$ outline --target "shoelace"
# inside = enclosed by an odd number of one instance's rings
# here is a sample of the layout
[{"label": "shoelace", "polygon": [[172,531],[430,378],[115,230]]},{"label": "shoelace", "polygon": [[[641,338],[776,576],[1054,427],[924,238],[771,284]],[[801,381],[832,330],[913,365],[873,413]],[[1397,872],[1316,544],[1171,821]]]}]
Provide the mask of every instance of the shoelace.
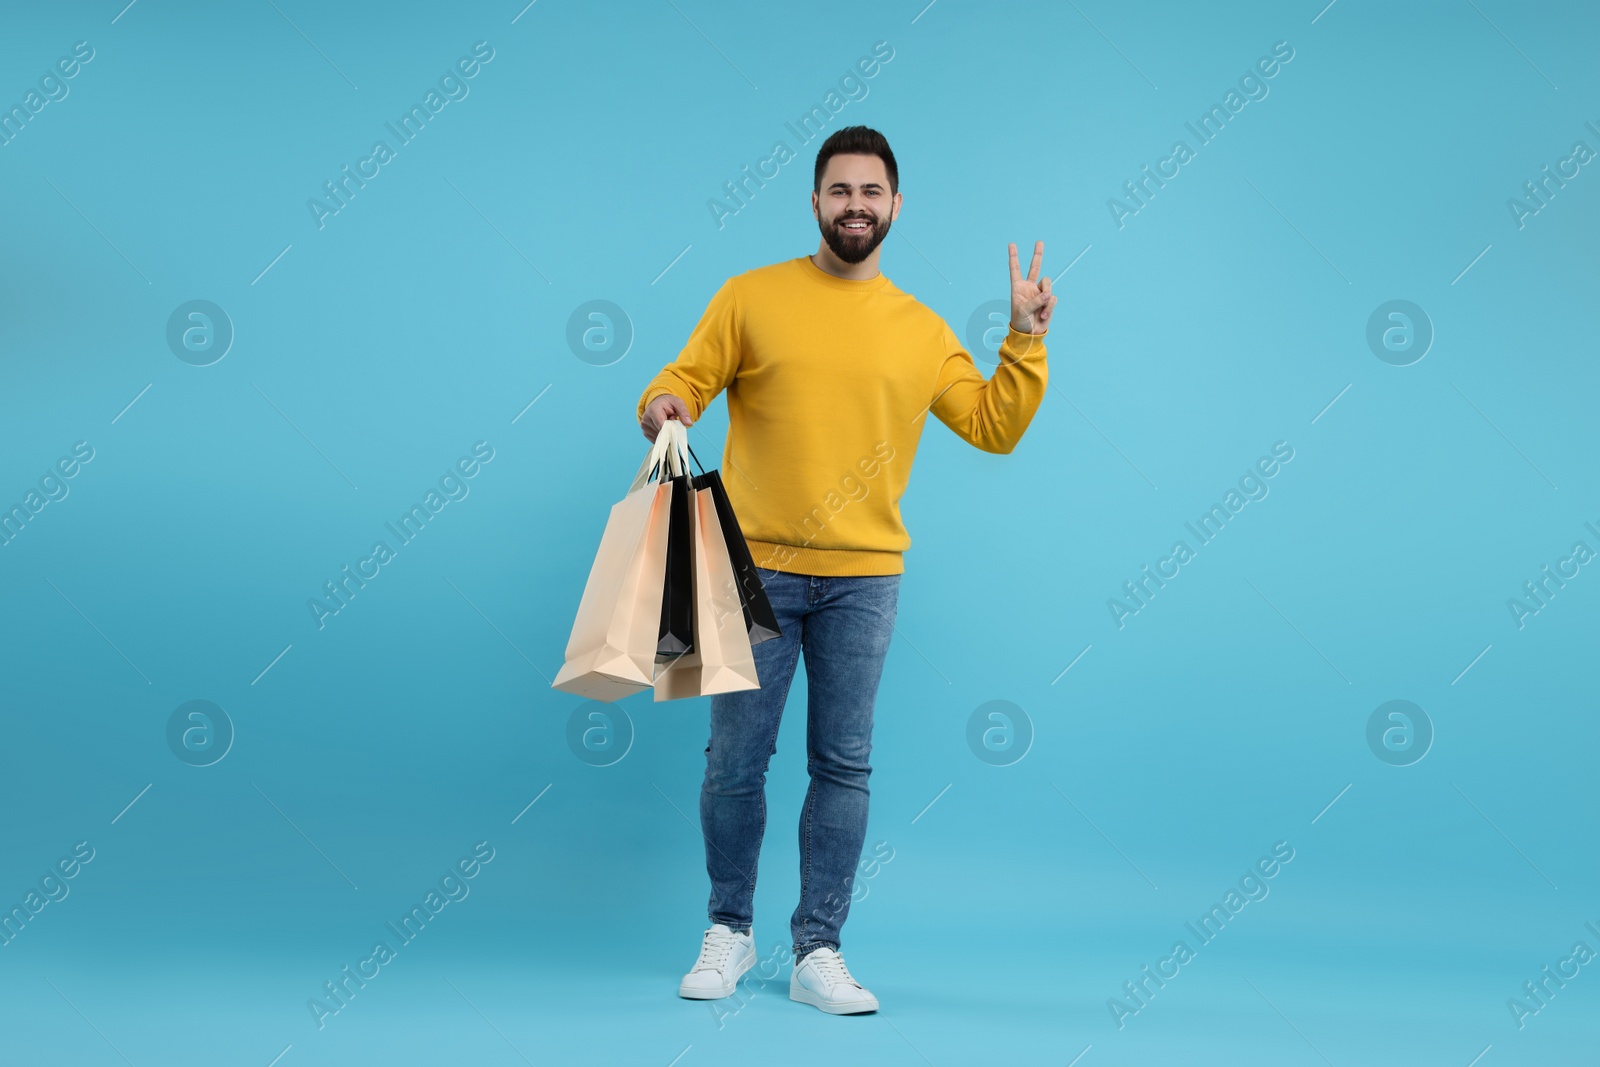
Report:
[{"label": "shoelace", "polygon": [[731,932],[727,933],[715,930],[707,930],[700,955],[693,969],[695,971],[706,969],[721,970],[727,959],[737,934]]},{"label": "shoelace", "polygon": [[861,988],[848,971],[842,956],[837,953],[815,953],[814,967],[830,988],[834,985],[846,982]]}]

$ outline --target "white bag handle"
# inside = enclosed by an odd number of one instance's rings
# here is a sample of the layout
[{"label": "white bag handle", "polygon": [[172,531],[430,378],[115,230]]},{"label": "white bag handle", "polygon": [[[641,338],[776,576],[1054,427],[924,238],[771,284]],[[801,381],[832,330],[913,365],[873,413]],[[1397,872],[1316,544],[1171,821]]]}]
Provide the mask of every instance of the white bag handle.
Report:
[{"label": "white bag handle", "polygon": [[665,457],[670,476],[686,475],[690,473],[689,466],[687,428],[681,421],[674,419],[665,420],[663,429],[672,435],[665,449]]},{"label": "white bag handle", "polygon": [[688,473],[687,430],[680,420],[667,419],[663,423],[650,451],[638,471],[629,489],[630,493],[644,486],[658,463],[663,466],[661,477],[665,478]]}]

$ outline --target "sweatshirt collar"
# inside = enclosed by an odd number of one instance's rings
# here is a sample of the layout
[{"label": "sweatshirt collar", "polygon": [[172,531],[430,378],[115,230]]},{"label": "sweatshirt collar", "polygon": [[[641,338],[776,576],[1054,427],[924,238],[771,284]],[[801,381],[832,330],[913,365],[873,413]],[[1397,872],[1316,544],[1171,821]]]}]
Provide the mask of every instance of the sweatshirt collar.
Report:
[{"label": "sweatshirt collar", "polygon": [[888,283],[888,277],[881,272],[873,278],[860,280],[840,278],[823,270],[812,261],[810,255],[798,257],[798,264],[801,270],[816,281],[831,288],[846,291],[865,292],[879,289]]}]

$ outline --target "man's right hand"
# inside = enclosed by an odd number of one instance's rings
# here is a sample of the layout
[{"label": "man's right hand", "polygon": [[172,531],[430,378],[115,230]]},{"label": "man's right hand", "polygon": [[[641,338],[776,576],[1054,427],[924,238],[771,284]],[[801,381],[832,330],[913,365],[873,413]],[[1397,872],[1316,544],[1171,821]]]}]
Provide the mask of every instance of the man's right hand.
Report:
[{"label": "man's right hand", "polygon": [[640,421],[640,428],[646,438],[653,444],[665,420],[669,418],[679,419],[686,428],[693,424],[689,409],[685,401],[678,397],[664,394],[655,398],[646,408],[643,416]]}]

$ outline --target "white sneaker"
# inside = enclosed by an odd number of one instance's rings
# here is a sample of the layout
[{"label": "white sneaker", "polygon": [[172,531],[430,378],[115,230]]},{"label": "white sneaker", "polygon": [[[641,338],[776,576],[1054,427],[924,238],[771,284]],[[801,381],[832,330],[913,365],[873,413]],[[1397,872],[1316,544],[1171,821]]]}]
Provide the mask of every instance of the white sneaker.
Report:
[{"label": "white sneaker", "polygon": [[790,999],[812,1005],[829,1014],[849,1014],[876,1011],[879,1006],[877,999],[851,976],[841,955],[831,947],[823,946],[808,953],[795,968],[790,982]]},{"label": "white sneaker", "polygon": [[735,932],[724,924],[716,923],[705,931],[699,957],[690,972],[681,980],[679,993],[681,997],[693,999],[719,999],[731,995],[740,979],[757,961],[751,931]]}]

